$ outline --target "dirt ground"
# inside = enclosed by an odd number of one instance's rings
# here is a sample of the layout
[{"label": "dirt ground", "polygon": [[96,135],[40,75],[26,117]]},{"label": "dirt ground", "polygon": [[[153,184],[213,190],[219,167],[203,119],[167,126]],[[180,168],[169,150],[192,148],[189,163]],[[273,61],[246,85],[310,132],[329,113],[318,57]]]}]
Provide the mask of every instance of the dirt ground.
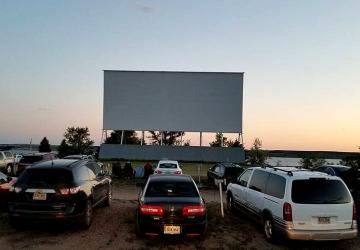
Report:
[{"label": "dirt ground", "polygon": [[10,226],[6,214],[0,214],[0,250],[13,249],[133,249],[360,249],[360,242],[359,238],[352,240],[336,242],[305,242],[283,241],[273,245],[265,241],[259,226],[241,213],[235,214],[225,213],[225,218],[221,218],[220,214],[217,191],[205,189],[201,191],[207,201],[208,217],[208,226],[207,233],[204,239],[179,237],[137,238],[135,234],[135,215],[136,201],[139,188],[134,185],[115,184],[114,189],[114,199],[110,208],[100,207],[95,210],[93,223],[88,230],[81,230],[72,225],[62,225],[51,223],[39,224],[35,223],[20,229],[16,229]]}]

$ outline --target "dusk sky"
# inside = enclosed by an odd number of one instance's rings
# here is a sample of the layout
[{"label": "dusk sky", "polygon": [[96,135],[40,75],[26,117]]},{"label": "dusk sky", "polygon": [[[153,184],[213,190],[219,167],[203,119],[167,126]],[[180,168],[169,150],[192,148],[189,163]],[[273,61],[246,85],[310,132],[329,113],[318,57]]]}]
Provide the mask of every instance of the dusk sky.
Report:
[{"label": "dusk sky", "polygon": [[[245,147],[249,149],[255,137],[259,137],[267,149],[359,151],[360,135],[360,0],[337,0],[221,1],[88,1],[68,0],[26,1],[0,0],[0,143],[28,143],[31,137],[36,145],[45,135],[52,144],[59,144],[67,126],[88,126],[96,145],[100,143],[102,124],[103,92],[103,69],[124,70],[221,71],[245,72],[244,83],[244,98],[243,131]],[[190,135],[193,145],[199,140]],[[214,139],[207,135],[205,143]]]}]

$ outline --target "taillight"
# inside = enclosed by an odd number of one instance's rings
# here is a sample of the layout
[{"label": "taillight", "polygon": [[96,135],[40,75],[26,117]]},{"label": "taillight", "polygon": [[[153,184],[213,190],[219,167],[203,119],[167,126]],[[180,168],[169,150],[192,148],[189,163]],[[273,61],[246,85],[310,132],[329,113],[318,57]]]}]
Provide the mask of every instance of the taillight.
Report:
[{"label": "taillight", "polygon": [[181,171],[176,171],[175,174],[181,174]]},{"label": "taillight", "polygon": [[353,214],[352,218],[353,220],[357,220],[357,215],[355,203],[353,203]]},{"label": "taillight", "polygon": [[141,205],[140,208],[140,213],[144,215],[149,215],[162,216],[164,212],[163,208],[161,206],[149,205]]},{"label": "taillight", "polygon": [[198,206],[187,206],[183,208],[183,216],[201,216],[205,215],[206,210],[205,206],[201,205],[196,205]]},{"label": "taillight", "polygon": [[75,194],[79,192],[80,190],[80,186],[76,187],[68,188],[62,188],[59,190],[61,195]]},{"label": "taillight", "polygon": [[155,172],[156,174],[160,174],[163,173],[159,170],[156,170]]},{"label": "taillight", "polygon": [[22,188],[21,187],[17,187],[11,186],[9,190],[11,192],[13,192],[18,193],[22,191]]},{"label": "taillight", "polygon": [[292,209],[291,204],[287,203],[284,203],[283,208],[283,219],[286,221],[291,222],[293,221],[292,214]]}]

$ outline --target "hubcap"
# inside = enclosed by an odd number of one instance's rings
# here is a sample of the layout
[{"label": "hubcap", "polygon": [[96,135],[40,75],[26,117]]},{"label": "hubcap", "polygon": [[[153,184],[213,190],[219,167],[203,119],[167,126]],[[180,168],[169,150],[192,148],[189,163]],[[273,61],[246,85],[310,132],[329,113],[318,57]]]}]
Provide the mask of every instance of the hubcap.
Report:
[{"label": "hubcap", "polygon": [[270,221],[268,220],[266,220],[264,226],[265,231],[264,229],[267,238],[271,238],[272,236],[272,225]]}]

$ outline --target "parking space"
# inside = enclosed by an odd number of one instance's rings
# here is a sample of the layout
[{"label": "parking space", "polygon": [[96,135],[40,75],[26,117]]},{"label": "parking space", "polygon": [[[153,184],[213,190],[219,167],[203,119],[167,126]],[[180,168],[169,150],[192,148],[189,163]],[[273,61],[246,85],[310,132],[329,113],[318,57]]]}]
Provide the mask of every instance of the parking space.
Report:
[{"label": "parking space", "polygon": [[114,200],[110,208],[102,207],[95,210],[93,223],[88,230],[81,230],[72,225],[62,225],[50,223],[40,224],[34,222],[19,229],[15,229],[9,225],[6,215],[2,214],[0,218],[0,246],[1,250],[10,249],[126,249],[243,249],[316,249],[358,249],[360,245],[359,239],[339,242],[296,242],[282,241],[275,245],[266,242],[259,226],[240,213],[234,214],[225,213],[225,218],[220,217],[220,206],[217,201],[218,191],[213,189],[202,189],[201,191],[207,201],[208,217],[208,226],[206,236],[202,239],[190,239],[167,237],[169,238],[138,238],[135,234],[135,209],[137,204],[136,200],[139,189],[134,183],[121,183],[117,182],[114,186]]}]

